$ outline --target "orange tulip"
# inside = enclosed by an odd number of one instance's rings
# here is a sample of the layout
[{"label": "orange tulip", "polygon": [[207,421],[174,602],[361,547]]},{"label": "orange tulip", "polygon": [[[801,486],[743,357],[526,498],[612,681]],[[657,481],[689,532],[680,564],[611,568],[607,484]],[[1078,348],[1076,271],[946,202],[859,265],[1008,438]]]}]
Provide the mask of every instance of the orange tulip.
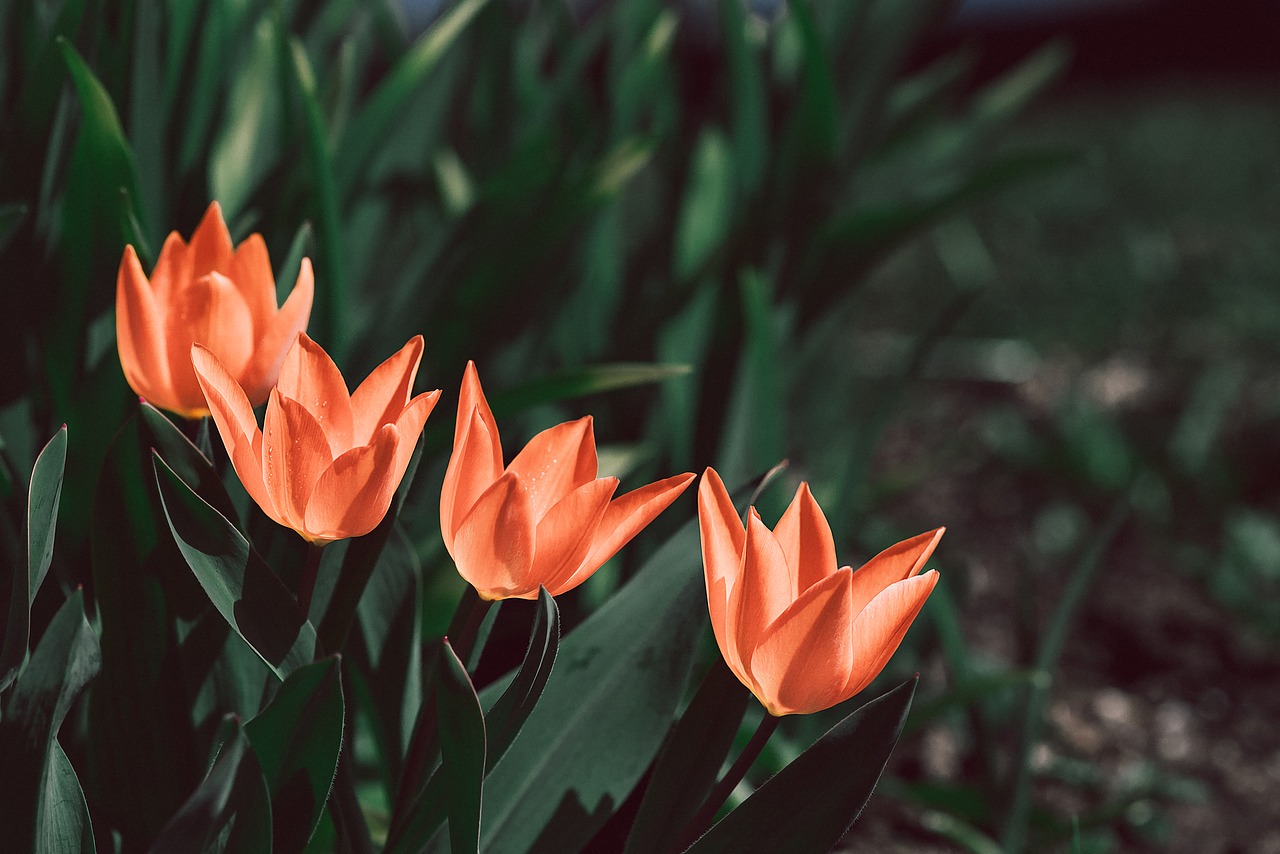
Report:
[{"label": "orange tulip", "polygon": [[194,420],[210,413],[192,367],[190,353],[193,342],[208,347],[243,388],[253,406],[264,402],[276,380],[284,356],[299,332],[306,328],[313,299],[313,275],[310,262],[304,258],[296,284],[282,307],[277,308],[275,284],[265,243],[259,234],[252,234],[234,250],[218,202],[212,202],[188,244],[174,231],[167,237],[149,280],[132,246],[127,246],[118,271],[116,325],[119,355],[127,381],[137,394],[159,407]]},{"label": "orange tulip", "polygon": [[402,478],[426,420],[441,393],[437,390],[409,398],[423,350],[423,338],[416,336],[373,371],[351,395],[342,376],[326,352],[301,332],[284,358],[277,384],[269,396],[263,429],[259,428],[246,393],[211,350],[199,344],[192,346],[190,360],[236,472],[248,493],[267,515],[317,545],[368,533],[380,523]]},{"label": "orange tulip", "polygon": [[441,498],[442,537],[463,578],[485,599],[536,598],[540,584],[556,596],[582,583],[678,497],[695,476],[690,473],[674,476],[613,498],[619,480],[615,477],[597,478],[597,458],[591,416],[557,425],[536,435],[505,469],[497,426],[483,393],[474,363],[468,363],[461,388],[453,451],[446,471]]},{"label": "orange tulip", "polygon": [[829,524],[804,482],[773,532],[768,529],[752,507],[745,529],[718,474],[708,467],[699,488],[699,518],[710,618],[719,647],[729,667],[772,715],[803,714],[824,710],[859,693],[878,675],[892,655],[937,582],[936,570],[918,575],[945,531],[942,527],[889,547],[855,572],[848,566],[838,568]]}]

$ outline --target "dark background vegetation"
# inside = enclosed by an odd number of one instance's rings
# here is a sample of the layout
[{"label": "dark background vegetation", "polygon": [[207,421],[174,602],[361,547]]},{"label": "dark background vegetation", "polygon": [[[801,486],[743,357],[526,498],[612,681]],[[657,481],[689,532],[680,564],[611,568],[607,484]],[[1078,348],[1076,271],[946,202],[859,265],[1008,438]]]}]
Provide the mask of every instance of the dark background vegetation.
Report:
[{"label": "dark background vegetation", "polygon": [[[760,503],[772,523],[800,479],[810,479],[848,563],[940,523],[949,529],[933,562],[944,581],[871,697],[918,669],[923,674],[909,726],[877,794],[844,845],[850,851],[1280,852],[1274,797],[1280,790],[1280,279],[1280,3],[1056,4],[1053,14],[915,0],[809,3],[749,16],[740,3],[672,5],[631,0],[571,12],[563,3],[465,2],[443,10],[456,28],[412,41],[392,4],[253,2],[202,6],[143,1],[0,5],[0,324],[3,497],[16,520],[34,453],[66,421],[70,452],[51,581],[35,608],[35,637],[69,591],[94,584],[85,568],[92,490],[108,442],[132,403],[110,341],[116,265],[127,242],[149,263],[170,229],[188,236],[211,197],[221,200],[235,237],[264,233],[284,291],[306,252],[317,264],[317,303],[310,332],[356,378],[418,331],[427,337],[422,387],[445,389],[401,524],[426,580],[420,609],[426,634],[442,632],[461,585],[442,550],[435,519],[457,384],[467,358],[479,363],[509,448],[555,421],[594,413],[604,467],[634,484],[711,464],[736,484],[787,458],[790,468]],[[605,600],[693,509],[688,499],[562,605],[567,628]],[[784,722],[755,773],[757,782],[824,732],[839,712]],[[500,623],[480,673],[496,675],[523,650],[523,628]],[[61,34],[102,87],[75,78]],[[384,807],[370,778],[360,793],[374,824]],[[110,798],[111,785],[89,781],[89,814]],[[83,732],[67,740],[73,764],[88,750]]]}]

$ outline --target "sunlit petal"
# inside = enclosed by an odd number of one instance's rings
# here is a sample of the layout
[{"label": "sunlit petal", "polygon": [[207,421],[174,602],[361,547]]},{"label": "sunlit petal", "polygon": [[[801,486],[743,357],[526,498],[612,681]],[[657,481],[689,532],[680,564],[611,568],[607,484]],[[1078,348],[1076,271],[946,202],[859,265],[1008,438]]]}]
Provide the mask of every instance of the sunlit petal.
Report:
[{"label": "sunlit petal", "polygon": [[499,599],[536,593],[537,584],[529,577],[535,553],[535,530],[528,498],[515,476],[508,473],[501,476],[476,502],[459,527],[453,542],[453,555],[459,572],[485,599]]},{"label": "sunlit petal", "polygon": [[367,534],[381,522],[387,511],[399,477],[392,471],[396,448],[401,438],[395,424],[387,424],[379,431],[371,444],[349,450],[334,460],[316,481],[305,510],[305,526],[308,538],[315,542],[324,542]]},{"label": "sunlit petal", "polygon": [[351,402],[346,384],[338,368],[324,350],[304,333],[300,333],[281,366],[276,389],[285,397],[299,402],[323,429],[333,458],[353,447],[352,415]]},{"label": "sunlit petal", "polygon": [[837,565],[834,541],[828,522],[810,491],[808,484],[802,482],[789,506],[775,528],[775,534],[785,554],[793,585],[792,598],[797,597],[810,587],[837,570]]},{"label": "sunlit petal", "polygon": [[423,352],[424,342],[421,335],[416,335],[402,348],[374,369],[351,395],[351,405],[353,417],[353,442],[367,442],[382,425],[395,422],[407,405]]},{"label": "sunlit petal", "polygon": [[809,713],[827,708],[846,698],[842,693],[849,678],[854,656],[851,640],[853,629],[850,589],[850,570],[844,569],[823,578],[790,604],[768,629],[751,655],[749,668],[758,685],[768,686],[769,697],[761,698],[771,714]]},{"label": "sunlit petal", "polygon": [[563,423],[542,431],[533,437],[517,455],[506,470],[518,476],[529,497],[536,523],[550,508],[575,489],[594,480],[597,472],[597,461],[591,416]]}]

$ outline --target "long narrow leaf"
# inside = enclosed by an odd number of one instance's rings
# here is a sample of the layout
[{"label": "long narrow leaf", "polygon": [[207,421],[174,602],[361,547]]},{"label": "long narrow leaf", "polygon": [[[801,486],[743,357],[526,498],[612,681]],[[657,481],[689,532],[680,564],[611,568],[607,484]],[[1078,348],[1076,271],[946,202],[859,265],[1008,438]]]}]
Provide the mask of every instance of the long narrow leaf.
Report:
[{"label": "long narrow leaf", "polygon": [[743,851],[785,851],[789,854],[824,854],[836,844],[858,816],[874,788],[903,727],[917,683],[914,678],[851,713],[761,787],[689,848],[687,854],[736,854]]},{"label": "long narrow leaf", "polygon": [[169,468],[163,459],[156,454],[153,459],[155,475],[169,527],[183,556],[216,608],[233,628],[263,659],[282,680],[312,658],[316,641],[314,628],[304,617],[291,593],[251,547],[247,539],[221,514],[201,498]]},{"label": "long narrow leaf", "polygon": [[446,639],[443,644],[441,675],[436,696],[440,733],[442,761],[440,775],[447,793],[449,833],[452,853],[478,852],[481,817],[482,786],[486,766],[485,723],[479,700],[463,665]]}]

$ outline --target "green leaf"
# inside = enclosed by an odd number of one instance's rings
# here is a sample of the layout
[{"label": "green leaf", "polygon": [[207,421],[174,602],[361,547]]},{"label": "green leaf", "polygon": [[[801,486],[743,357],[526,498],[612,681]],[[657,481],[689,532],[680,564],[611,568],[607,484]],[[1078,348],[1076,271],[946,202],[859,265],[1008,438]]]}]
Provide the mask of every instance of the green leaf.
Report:
[{"label": "green leaf", "polygon": [[[165,462],[167,466],[203,500],[229,519],[235,519],[235,509],[221,478],[208,459],[177,426],[157,408],[144,401],[139,404],[139,415],[149,445]],[[206,418],[201,424],[206,425],[211,421]]]},{"label": "green leaf", "polygon": [[392,531],[358,604],[357,630],[342,648],[355,666],[347,671],[352,675],[362,708],[367,709],[373,720],[374,730],[382,760],[384,781],[390,791],[401,772],[401,758],[405,753],[422,698],[423,658],[422,654],[421,569],[416,553],[402,529],[397,526]]},{"label": "green leaf", "polygon": [[[535,707],[547,683],[555,661],[559,642],[559,611],[554,599],[541,587],[528,648],[520,667],[485,715],[487,750],[485,761],[485,774],[491,771],[505,754]],[[425,788],[412,803],[402,828],[395,822],[397,829],[388,841],[387,851],[411,852],[433,833],[446,816],[447,779],[438,772],[430,778]],[[486,695],[498,692],[486,690]]]},{"label": "green leaf", "polygon": [[486,780],[486,820],[481,841],[487,853],[578,850],[622,803],[651,762],[677,709],[691,665],[694,642],[707,619],[696,524],[689,523],[663,546],[629,583],[560,644],[557,665],[539,701],[510,748]]},{"label": "green leaf", "polygon": [[616,363],[590,366],[570,370],[525,384],[515,389],[495,393],[490,398],[491,406],[496,417],[517,412],[539,404],[658,382],[690,373],[687,365],[631,363]]},{"label": "green leaf", "polygon": [[489,752],[486,771],[491,771],[508,750],[535,707],[545,688],[557,657],[560,638],[560,625],[559,610],[554,598],[541,586],[529,644],[523,661],[514,678],[486,713],[486,723],[489,734]]},{"label": "green leaf", "polygon": [[448,50],[458,39],[467,26],[487,4],[488,0],[462,0],[421,36],[378,86],[353,121],[349,124],[338,149],[340,153],[336,160],[344,168],[337,174],[339,195],[344,198],[362,178],[367,177],[367,168],[375,152],[401,117],[401,112],[414,94],[418,92]]},{"label": "green leaf", "polygon": [[60,744],[55,740],[52,745],[49,764],[46,770],[38,820],[35,854],[92,854],[96,851],[87,804],[76,773]]},{"label": "green leaf", "polygon": [[160,834],[150,850],[157,852],[204,852],[234,820],[233,829],[226,850],[242,852],[269,851],[271,847],[272,821],[270,801],[261,767],[238,721],[231,717],[228,722],[231,730],[207,775]]},{"label": "green leaf", "polygon": [[714,787],[722,765],[731,748],[748,705],[750,694],[718,655],[689,706],[671,731],[656,762],[627,841],[626,854],[670,851],[680,842],[681,834]]},{"label": "green leaf", "polygon": [[729,232],[734,215],[734,186],[736,165],[729,145],[717,130],[706,130],[699,139],[691,160],[685,184],[686,188],[675,231],[674,273],[677,279],[686,280],[692,278],[719,247]]},{"label": "green leaf", "polygon": [[50,566],[54,543],[54,534],[65,466],[67,443],[67,432],[65,424],[42,450],[34,465],[29,490],[27,513],[27,572],[15,571],[8,624],[0,654],[0,692],[13,681],[26,656],[30,627],[30,609]]},{"label": "green leaf", "polygon": [[306,125],[306,141],[320,235],[318,247],[318,282],[324,289],[319,300],[320,316],[312,318],[318,335],[328,342],[329,349],[335,359],[342,361],[350,341],[352,326],[341,309],[349,303],[346,266],[343,256],[345,237],[339,213],[339,203],[328,139],[314,76],[304,46],[295,38],[290,41],[291,67],[296,88],[301,98]]},{"label": "green leaf", "polygon": [[156,453],[152,458],[155,475],[169,527],[180,551],[217,610],[272,669],[278,678],[284,678],[311,660],[317,643],[314,628],[301,612],[294,597],[230,521],[193,491]]},{"label": "green leaf", "polygon": [[719,4],[731,90],[731,138],[733,165],[743,202],[749,202],[754,196],[763,178],[769,152],[765,87],[759,58],[748,41],[748,21],[743,8],[743,0],[720,0]]},{"label": "green leaf", "polygon": [[282,131],[283,104],[279,84],[278,40],[273,16],[265,16],[255,27],[247,58],[242,62],[231,65],[239,71],[229,94],[225,122],[211,148],[208,164],[208,183],[211,195],[220,201],[227,221],[234,220],[242,211],[257,187],[274,166],[281,153],[279,142]]},{"label": "green leaf", "polygon": [[486,767],[485,722],[479,700],[465,668],[445,638],[441,657],[443,661],[436,698],[440,734],[442,762],[439,774],[446,791],[450,843],[453,854],[464,852],[478,852],[481,815],[482,786]]},{"label": "green leaf", "polygon": [[245,732],[260,763],[271,797],[274,824],[272,849],[275,854],[287,854],[304,849],[320,818],[333,783],[342,741],[345,709],[338,656],[333,656],[299,668],[285,680],[273,700],[264,711],[245,725]]},{"label": "green leaf", "polygon": [[63,806],[45,799],[60,796],[66,786],[62,767],[52,757],[57,733],[72,704],[100,668],[100,652],[96,638],[85,617],[82,592],[77,590],[62,606],[39,641],[29,663],[14,688],[0,723],[0,756],[4,756],[4,772],[0,777],[0,825],[5,831],[5,845],[19,851],[30,851],[46,844],[56,850],[56,839],[42,839],[44,827],[59,820],[53,817]]},{"label": "green leaf", "polygon": [[857,817],[874,789],[905,722],[917,681],[915,677],[850,714],[751,795],[689,848],[687,854],[736,854],[743,851],[786,851],[790,854],[824,854],[836,845]]}]

